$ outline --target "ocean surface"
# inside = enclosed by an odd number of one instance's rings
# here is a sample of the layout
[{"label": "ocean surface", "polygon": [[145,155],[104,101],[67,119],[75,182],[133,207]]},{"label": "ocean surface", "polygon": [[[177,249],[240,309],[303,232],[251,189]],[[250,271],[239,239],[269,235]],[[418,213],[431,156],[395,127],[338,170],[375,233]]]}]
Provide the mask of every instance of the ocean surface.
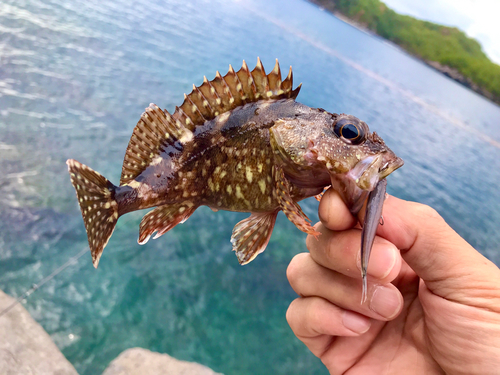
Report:
[{"label": "ocean surface", "polygon": [[[244,58],[252,69],[259,55],[269,72],[278,57],[283,71],[293,64],[295,83],[304,83],[298,101],[308,105],[353,114],[367,122],[405,162],[405,166],[388,178],[390,194],[431,205],[439,211],[456,231],[489,258],[500,265],[500,107],[438,73],[380,38],[360,31],[305,1],[156,0],[104,0],[76,1],[54,0],[1,0],[0,11],[0,288],[17,298],[89,245],[65,163],[67,158],[79,159],[117,184],[126,147],[134,126],[149,102],[172,111],[205,75],[211,80],[218,69],[224,75],[230,63],[238,70]],[[96,271],[92,266],[88,252],[24,300],[24,306],[47,331],[81,374],[99,374],[122,350],[138,346],[186,360],[197,361],[225,374],[327,374],[323,366],[294,336],[284,319],[287,306],[296,296],[286,281],[285,268],[295,254],[305,251],[305,237],[281,213],[267,250],[248,266],[240,267],[228,241],[235,223],[248,215],[200,209],[187,221],[159,239],[142,246],[136,243],[142,211],[121,217]],[[302,203],[307,214],[316,222],[317,201],[310,199]]]}]

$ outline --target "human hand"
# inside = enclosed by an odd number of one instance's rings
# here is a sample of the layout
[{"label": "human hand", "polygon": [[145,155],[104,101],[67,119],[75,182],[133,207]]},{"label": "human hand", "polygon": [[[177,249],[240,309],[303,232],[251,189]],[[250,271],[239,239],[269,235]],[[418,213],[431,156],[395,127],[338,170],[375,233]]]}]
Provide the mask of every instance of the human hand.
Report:
[{"label": "human hand", "polygon": [[320,222],[314,228],[323,234],[317,240],[308,236],[307,245],[310,252],[296,255],[288,266],[287,275],[291,286],[301,296],[292,302],[287,312],[287,320],[296,336],[322,361],[332,374],[500,374],[500,270],[465,241],[430,207],[390,197],[385,201],[383,214],[384,225],[378,227],[368,269],[368,299],[361,305],[360,230],[356,220],[333,189],[329,189],[322,198],[319,208]]}]

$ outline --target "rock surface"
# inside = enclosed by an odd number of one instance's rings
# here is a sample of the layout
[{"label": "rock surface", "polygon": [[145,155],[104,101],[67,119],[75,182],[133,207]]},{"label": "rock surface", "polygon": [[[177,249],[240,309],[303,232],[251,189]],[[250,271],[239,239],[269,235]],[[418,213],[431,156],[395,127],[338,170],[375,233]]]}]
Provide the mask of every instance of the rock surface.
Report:
[{"label": "rock surface", "polygon": [[197,363],[189,362],[178,360],[166,354],[155,353],[145,349],[139,348],[134,348],[123,351],[115,360],[113,360],[102,375],[142,375],[146,374],[159,375],[220,375],[209,368]]},{"label": "rock surface", "polygon": [[[75,369],[59,350],[50,337],[44,330],[30,315],[24,307],[18,304],[3,316],[0,316],[0,375],[78,375]],[[0,290],[0,312],[9,306],[16,300]]]},{"label": "rock surface", "polygon": [[[30,315],[22,305],[17,304],[5,314],[0,317],[0,375],[78,375],[76,370],[60,351],[46,332]],[[113,360],[102,375],[185,375],[222,375],[201,364],[178,360],[166,354],[155,353],[141,348],[132,348],[121,353],[117,358]],[[0,312],[14,304],[15,300],[0,290]]]}]

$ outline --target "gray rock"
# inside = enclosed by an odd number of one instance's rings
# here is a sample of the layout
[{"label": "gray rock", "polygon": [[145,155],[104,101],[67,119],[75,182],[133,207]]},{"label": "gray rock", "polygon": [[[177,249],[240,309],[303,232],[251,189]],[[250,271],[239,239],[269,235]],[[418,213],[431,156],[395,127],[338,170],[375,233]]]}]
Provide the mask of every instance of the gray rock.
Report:
[{"label": "gray rock", "polygon": [[131,348],[123,352],[115,359],[109,365],[102,375],[193,375],[222,375],[201,364],[178,360],[166,354],[162,354],[139,348]]},{"label": "gray rock", "polygon": [[[44,330],[30,315],[22,305],[18,304],[7,313],[0,317],[0,374],[5,375],[78,375],[75,369],[59,350],[50,337]],[[13,303],[15,299],[7,295],[0,290],[0,311],[2,311]]]}]

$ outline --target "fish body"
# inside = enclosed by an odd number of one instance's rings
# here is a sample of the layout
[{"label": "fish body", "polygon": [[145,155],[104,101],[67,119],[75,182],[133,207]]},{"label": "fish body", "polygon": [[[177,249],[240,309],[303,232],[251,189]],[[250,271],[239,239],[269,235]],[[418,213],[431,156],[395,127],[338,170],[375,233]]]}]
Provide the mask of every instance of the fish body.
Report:
[{"label": "fish body", "polygon": [[156,232],[155,239],[185,220],[200,206],[232,211],[251,212],[250,217],[236,224],[231,237],[233,248],[241,264],[248,263],[264,250],[270,238],[277,214],[281,210],[300,230],[313,235],[318,235],[297,202],[305,198],[318,195],[329,185],[337,191],[354,214],[358,212],[370,193],[382,179],[403,164],[376,133],[371,133],[364,122],[351,115],[329,113],[323,109],[312,108],[295,101],[301,86],[294,89],[291,68],[286,79],[282,81],[278,62],[267,76],[259,59],[256,68],[250,72],[246,64],[237,72],[232,69],[223,77],[217,72],[216,78],[209,82],[205,77],[203,85],[194,88],[172,115],[153,104],[146,109],[134,130],[126,152],[119,187],[115,185],[95,171],[71,158],[67,162],[71,180],[76,190],[88,236],[93,262],[96,267],[119,217],[131,211],[156,207],[145,215],[140,224],[139,243],[145,243]]}]

